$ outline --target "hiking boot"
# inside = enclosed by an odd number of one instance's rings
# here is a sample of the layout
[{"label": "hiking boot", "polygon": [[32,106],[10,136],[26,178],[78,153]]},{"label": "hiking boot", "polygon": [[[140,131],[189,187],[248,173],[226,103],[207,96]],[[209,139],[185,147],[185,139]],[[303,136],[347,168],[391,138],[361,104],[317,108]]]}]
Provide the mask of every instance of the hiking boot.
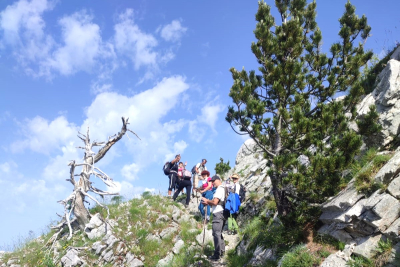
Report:
[{"label": "hiking boot", "polygon": [[213,256],[209,256],[208,259],[213,261],[217,261],[221,258],[217,255],[211,255]]},{"label": "hiking boot", "polygon": [[220,257],[223,257],[225,255],[225,251],[223,251],[220,253]]}]

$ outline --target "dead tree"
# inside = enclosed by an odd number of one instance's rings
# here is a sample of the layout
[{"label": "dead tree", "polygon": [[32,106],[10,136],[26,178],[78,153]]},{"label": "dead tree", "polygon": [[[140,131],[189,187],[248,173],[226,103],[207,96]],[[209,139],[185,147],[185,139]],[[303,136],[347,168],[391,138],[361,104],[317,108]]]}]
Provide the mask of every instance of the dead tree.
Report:
[{"label": "dead tree", "polygon": [[[109,211],[107,206],[102,204],[89,194],[89,192],[99,195],[103,197],[106,195],[118,195],[118,193],[113,193],[101,190],[93,186],[90,180],[91,176],[95,176],[104,182],[108,186],[114,186],[114,180],[97,167],[95,165],[98,161],[102,159],[111,147],[123,137],[128,130],[130,132],[140,139],[133,131],[127,128],[129,118],[122,117],[122,127],[119,133],[109,137],[107,142],[91,142],[89,135],[89,127],[86,136],[78,131],[78,136],[84,143],[84,147],[77,147],[84,150],[84,157],[82,163],[76,163],[74,160],[69,163],[70,169],[70,178],[65,180],[70,181],[74,188],[73,192],[66,198],[57,202],[64,206],[64,215],[58,215],[62,218],[60,224],[51,228],[58,230],[54,235],[50,242],[54,242],[65,227],[68,227],[69,233],[69,240],[72,236],[72,223],[76,222],[80,229],[84,230],[85,226],[89,221],[91,216],[84,204],[86,197],[92,200],[102,207],[106,209],[108,214],[106,220],[108,219]],[[83,166],[80,174],[75,174],[75,167]],[[92,149],[97,146],[102,146],[96,154]],[[79,181],[75,180],[75,176],[79,176]]]}]

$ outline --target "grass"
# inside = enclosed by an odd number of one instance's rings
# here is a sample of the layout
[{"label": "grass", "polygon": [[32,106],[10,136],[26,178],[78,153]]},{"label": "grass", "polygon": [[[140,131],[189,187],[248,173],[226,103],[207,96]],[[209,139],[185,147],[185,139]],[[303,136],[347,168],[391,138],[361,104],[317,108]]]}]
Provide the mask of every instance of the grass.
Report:
[{"label": "grass", "polygon": [[347,262],[347,266],[352,267],[374,267],[374,265],[372,261],[366,258],[359,256],[353,256],[351,260]]},{"label": "grass", "polygon": [[352,173],[355,178],[355,185],[358,192],[366,194],[367,196],[379,189],[386,190],[387,186],[386,184],[379,183],[374,180],[374,177],[379,170],[381,168],[389,161],[393,154],[377,155],[377,150],[373,148],[367,151],[360,159],[359,161],[352,165]]},{"label": "grass", "polygon": [[373,258],[374,265],[377,267],[381,267],[384,266],[389,263],[390,259],[391,260],[393,245],[391,241],[392,240],[387,239],[386,241],[382,240],[379,241],[377,246],[375,250],[375,254]]},{"label": "grass", "polygon": [[[113,198],[107,205],[110,212],[110,219],[114,219],[118,223],[113,229],[113,233],[118,239],[123,240],[127,247],[128,251],[139,257],[144,256],[146,266],[155,266],[160,259],[164,258],[174,245],[173,239],[178,234],[186,245],[191,244],[200,230],[194,231],[190,230],[196,227],[186,222],[182,222],[179,226],[178,231],[168,237],[157,240],[151,240],[147,239],[148,235],[159,233],[164,229],[170,226],[171,221],[156,221],[163,213],[170,218],[174,207],[181,209],[181,205],[163,197],[158,195],[153,195],[149,192],[145,192],[142,197],[123,202],[121,198]],[[67,235],[62,236],[57,242],[58,257],[53,254],[53,249],[44,246],[55,232],[48,230],[46,234],[42,235],[40,239],[34,239],[33,233],[25,238],[21,238],[11,253],[6,253],[0,262],[5,262],[12,258],[17,258],[21,266],[50,267],[59,265],[59,261],[67,252],[70,247],[91,247],[95,241],[102,241],[102,237],[93,240],[89,240],[86,235],[79,231],[75,234],[71,240],[67,240]],[[79,256],[91,266],[94,266],[95,262],[99,257],[89,248],[88,250],[80,250]],[[89,210],[91,214],[99,213],[104,219],[107,215],[106,209],[99,206],[95,206]],[[119,241],[114,245],[113,249],[117,248]],[[187,261],[187,256],[181,257]]]},{"label": "grass", "polygon": [[308,251],[306,247],[303,245],[299,245],[294,247],[291,251],[284,255],[281,262],[281,267],[308,267],[319,266],[321,262],[321,257],[317,254],[312,253]]}]

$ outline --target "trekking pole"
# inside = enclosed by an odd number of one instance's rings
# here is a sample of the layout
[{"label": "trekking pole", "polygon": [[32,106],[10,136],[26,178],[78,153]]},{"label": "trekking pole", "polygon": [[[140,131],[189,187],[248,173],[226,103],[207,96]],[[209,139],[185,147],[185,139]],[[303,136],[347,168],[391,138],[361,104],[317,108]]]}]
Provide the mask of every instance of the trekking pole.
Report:
[{"label": "trekking pole", "polygon": [[203,225],[203,235],[202,250],[203,255],[204,253],[204,249],[205,233],[205,228],[207,217],[207,206],[204,206],[204,211],[205,213]]}]

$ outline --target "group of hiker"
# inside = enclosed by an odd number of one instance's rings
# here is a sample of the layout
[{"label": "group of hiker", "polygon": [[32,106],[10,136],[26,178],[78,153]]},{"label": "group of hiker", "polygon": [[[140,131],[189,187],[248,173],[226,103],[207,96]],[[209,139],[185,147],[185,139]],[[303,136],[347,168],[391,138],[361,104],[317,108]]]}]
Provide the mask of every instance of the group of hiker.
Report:
[{"label": "group of hiker", "polygon": [[[209,222],[211,213],[213,214],[212,219],[212,231],[214,242],[214,246],[215,250],[213,255],[208,258],[211,260],[218,260],[225,254],[225,244],[222,232],[227,220],[228,222],[228,234],[233,235],[237,233],[239,229],[236,221],[241,203],[244,199],[245,187],[238,182],[240,178],[238,174],[232,174],[224,183],[218,175],[211,176],[206,166],[207,160],[203,158],[200,163],[196,164],[190,171],[186,169],[187,162],[181,162],[181,157],[178,153],[172,161],[166,162],[163,168],[164,172],[169,177],[168,195],[175,201],[180,193],[186,190],[186,198],[185,207],[188,207],[191,197],[202,197],[198,207],[205,224]],[[173,195],[172,190],[175,190]]]}]

